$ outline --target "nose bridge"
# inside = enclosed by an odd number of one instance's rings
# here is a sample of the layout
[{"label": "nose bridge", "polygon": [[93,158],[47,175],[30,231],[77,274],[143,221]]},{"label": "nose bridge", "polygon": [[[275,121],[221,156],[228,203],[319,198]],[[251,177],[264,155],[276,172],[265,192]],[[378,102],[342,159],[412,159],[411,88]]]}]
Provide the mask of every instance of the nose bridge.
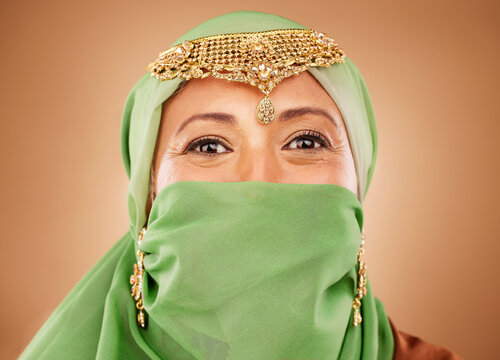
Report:
[{"label": "nose bridge", "polygon": [[258,141],[253,142],[249,141],[242,147],[238,161],[237,169],[240,181],[257,181],[280,182],[282,172],[278,157],[273,147],[268,142],[263,140],[265,137],[261,137]]}]

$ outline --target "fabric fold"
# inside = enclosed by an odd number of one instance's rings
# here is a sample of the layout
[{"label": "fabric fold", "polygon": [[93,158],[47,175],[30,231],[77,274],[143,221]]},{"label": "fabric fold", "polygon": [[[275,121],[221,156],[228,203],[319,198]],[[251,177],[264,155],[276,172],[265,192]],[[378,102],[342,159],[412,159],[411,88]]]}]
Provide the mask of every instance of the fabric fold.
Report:
[{"label": "fabric fold", "polygon": [[[128,231],[90,270],[59,305],[22,354],[20,359],[246,359],[306,358],[311,359],[391,359],[395,348],[390,326],[382,303],[373,296],[368,279],[368,294],[362,301],[363,322],[357,327],[352,326],[352,301],[356,287],[356,255],[363,218],[361,207],[373,174],[377,151],[377,136],[374,116],[366,85],[356,66],[348,58],[345,63],[309,70],[337,104],[346,125],[357,173],[359,198],[351,191],[338,185],[324,184],[225,183],[185,182],[171,184],[159,193],[148,219],[146,211],[150,171],[161,118],[162,105],[174,92],[181,80],[177,78],[161,82],[146,73],[135,84],[126,100],[121,123],[121,152],[125,170],[130,180],[126,195],[130,222]],[[250,11],[236,11],[210,19],[182,35],[174,44],[204,36],[234,32],[250,32],[305,27],[289,19],[266,13]],[[137,259],[137,236],[143,226],[148,226],[147,235],[140,248],[146,252],[145,307],[149,317],[147,330],[137,326],[135,302],[131,296],[129,279]],[[200,205],[202,200],[216,203],[211,214],[209,204]],[[164,43],[159,50],[169,48]],[[245,204],[240,209],[237,200]]]}]

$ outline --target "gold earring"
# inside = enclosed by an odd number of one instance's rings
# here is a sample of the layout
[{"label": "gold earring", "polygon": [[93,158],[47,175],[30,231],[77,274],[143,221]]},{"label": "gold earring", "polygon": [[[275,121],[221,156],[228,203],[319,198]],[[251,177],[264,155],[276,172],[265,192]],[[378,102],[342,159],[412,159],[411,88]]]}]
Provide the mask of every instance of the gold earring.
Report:
[{"label": "gold earring", "polygon": [[354,310],[353,321],[353,325],[356,326],[362,322],[362,318],[360,310],[361,304],[361,300],[367,293],[366,268],[366,264],[363,258],[364,252],[364,246],[366,242],[366,238],[363,228],[361,235],[361,243],[360,247],[358,251],[357,259],[358,263],[358,272],[357,291],[352,306]]},{"label": "gold earring", "polygon": [[[137,316],[137,322],[141,328],[146,329],[146,314],[144,311],[143,298],[144,298],[142,289],[143,285],[144,275],[144,265],[143,267],[144,252],[138,249],[137,254],[139,259],[137,263],[135,263],[133,268],[135,272],[130,277],[130,284],[132,285],[131,292],[131,296],[136,300]],[[138,236],[138,245],[140,245],[146,232],[146,227],[143,227],[140,232]]]}]

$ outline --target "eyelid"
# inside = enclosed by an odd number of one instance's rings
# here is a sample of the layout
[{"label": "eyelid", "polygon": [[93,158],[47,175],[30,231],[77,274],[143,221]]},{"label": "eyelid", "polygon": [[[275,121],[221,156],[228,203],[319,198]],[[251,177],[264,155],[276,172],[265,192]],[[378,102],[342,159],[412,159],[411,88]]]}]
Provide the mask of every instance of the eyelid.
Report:
[{"label": "eyelid", "polygon": [[231,152],[232,150],[227,144],[225,141],[223,141],[221,137],[216,135],[206,135],[199,138],[195,139],[189,143],[184,151],[184,153],[186,153],[190,151],[194,151],[201,154],[206,155],[214,155],[218,153],[203,152],[201,151],[195,151],[194,149],[200,145],[204,144],[205,143],[210,143],[210,142],[219,144],[230,150],[227,152]]},{"label": "eyelid", "polygon": [[[233,151],[221,137],[217,135],[206,135],[193,140],[189,143],[184,151],[186,153],[191,151],[196,152],[202,155],[213,156],[222,154]],[[307,130],[302,130],[295,134],[294,134],[292,139],[286,143],[285,147],[289,146],[291,142],[299,138],[309,138],[314,140],[318,142],[321,146],[320,148],[332,148],[330,142],[319,130],[313,129],[309,129]],[[230,151],[219,153],[208,152],[198,151],[193,150],[199,146],[210,142],[220,144]],[[319,148],[311,149],[301,149],[308,151],[317,151]]]},{"label": "eyelid", "polygon": [[[324,148],[330,148],[331,146],[330,141],[317,130],[314,130],[310,129],[308,130],[302,130],[297,134],[295,134],[293,138],[289,141],[288,141],[284,147],[287,147],[293,141],[299,138],[308,138],[313,139],[313,140],[318,142]],[[312,149],[303,149],[306,150],[314,150]]]}]

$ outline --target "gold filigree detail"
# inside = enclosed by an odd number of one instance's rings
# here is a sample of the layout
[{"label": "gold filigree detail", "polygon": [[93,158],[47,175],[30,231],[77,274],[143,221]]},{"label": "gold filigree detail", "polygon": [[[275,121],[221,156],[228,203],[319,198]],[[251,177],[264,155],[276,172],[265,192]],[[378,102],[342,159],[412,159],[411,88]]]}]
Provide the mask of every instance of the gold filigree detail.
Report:
[{"label": "gold filigree detail", "polygon": [[362,318],[360,310],[361,304],[361,299],[367,295],[366,263],[363,258],[365,252],[364,250],[364,246],[366,242],[366,237],[363,230],[361,236],[361,245],[358,251],[357,259],[358,263],[358,272],[357,291],[355,297],[353,301],[352,306],[354,310],[353,319],[353,325],[356,326],[362,322]]},{"label": "gold filigree detail", "polygon": [[[320,66],[328,67],[332,64],[345,62],[345,56],[344,52],[333,39],[324,34],[311,29],[283,29],[277,30],[248,33],[235,33],[209,36],[183,42],[159,54],[158,58],[147,67],[151,75],[162,81],[178,77],[188,80],[195,78],[204,78],[211,75],[216,78],[247,83],[257,87],[268,97],[271,91],[285,78],[297,75],[311,67]],[[264,124],[271,123],[272,117],[258,119]]]},{"label": "gold filigree detail", "polygon": [[270,100],[266,95],[259,103],[257,107],[256,113],[257,117],[261,123],[265,124],[269,123],[274,120],[275,111],[274,106]]},{"label": "gold filigree detail", "polygon": [[[138,249],[137,253],[139,261],[133,266],[134,272],[130,277],[131,291],[131,296],[136,300],[137,316],[137,322],[141,328],[146,328],[147,324],[146,319],[146,314],[144,311],[144,307],[143,303],[144,297],[143,293],[144,269],[143,262],[145,253]],[[144,226],[141,230],[138,236],[138,245],[140,245],[146,232],[146,228]]]}]

